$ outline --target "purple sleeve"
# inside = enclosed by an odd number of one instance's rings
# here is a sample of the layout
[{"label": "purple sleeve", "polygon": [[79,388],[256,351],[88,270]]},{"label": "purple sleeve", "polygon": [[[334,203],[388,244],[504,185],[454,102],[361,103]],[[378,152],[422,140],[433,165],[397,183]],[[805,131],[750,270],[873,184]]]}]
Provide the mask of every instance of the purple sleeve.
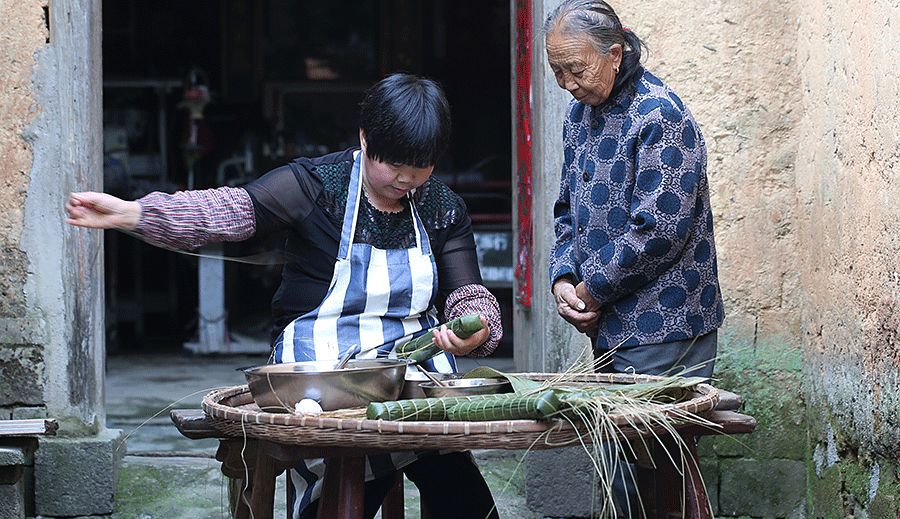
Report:
[{"label": "purple sleeve", "polygon": [[248,193],[242,188],[221,187],[216,189],[184,191],[169,194],[153,192],[137,200],[141,207],[141,215],[136,231],[154,245],[179,249],[194,249],[208,243],[231,241],[242,241],[254,235],[256,228],[253,203]]},{"label": "purple sleeve", "polygon": [[486,319],[490,333],[488,340],[470,352],[467,356],[474,357],[484,357],[490,355],[496,349],[503,334],[499,305],[496,299],[482,284],[469,284],[458,288],[450,293],[446,301],[445,316],[447,321],[470,314],[478,314]]}]

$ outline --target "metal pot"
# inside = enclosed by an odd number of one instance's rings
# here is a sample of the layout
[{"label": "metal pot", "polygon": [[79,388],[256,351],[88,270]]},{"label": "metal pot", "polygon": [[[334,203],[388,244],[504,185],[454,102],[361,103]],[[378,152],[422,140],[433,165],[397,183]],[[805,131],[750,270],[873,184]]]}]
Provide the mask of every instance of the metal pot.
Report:
[{"label": "metal pot", "polygon": [[244,370],[251,394],[259,407],[266,412],[291,412],[299,400],[310,399],[317,401],[324,411],[366,406],[370,402],[396,400],[403,388],[407,361],[395,359],[366,359],[350,361],[345,369],[334,370],[335,361],[314,361],[277,364],[255,367]]}]

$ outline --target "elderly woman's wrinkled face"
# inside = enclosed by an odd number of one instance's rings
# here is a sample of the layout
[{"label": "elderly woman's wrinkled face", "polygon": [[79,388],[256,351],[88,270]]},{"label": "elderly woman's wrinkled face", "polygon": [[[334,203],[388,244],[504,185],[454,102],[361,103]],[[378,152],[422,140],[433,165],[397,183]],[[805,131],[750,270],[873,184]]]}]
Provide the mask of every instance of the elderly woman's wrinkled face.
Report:
[{"label": "elderly woman's wrinkled face", "polygon": [[598,106],[607,100],[613,88],[622,56],[622,47],[615,43],[606,55],[598,51],[588,36],[577,34],[564,34],[559,30],[553,30],[546,35],[546,49],[550,66],[560,87],[570,92],[579,101],[590,106]]}]

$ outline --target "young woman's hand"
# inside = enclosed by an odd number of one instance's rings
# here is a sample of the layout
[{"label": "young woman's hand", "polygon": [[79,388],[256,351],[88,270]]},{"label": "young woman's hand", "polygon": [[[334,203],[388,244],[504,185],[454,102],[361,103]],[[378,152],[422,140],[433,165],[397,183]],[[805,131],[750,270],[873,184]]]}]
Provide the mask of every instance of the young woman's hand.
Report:
[{"label": "young woman's hand", "polygon": [[140,203],[125,201],[106,193],[88,192],[80,193],[71,193],[65,207],[68,216],[66,222],[72,225],[89,228],[133,230],[137,228],[141,213]]},{"label": "young woman's hand", "polygon": [[434,338],[433,343],[443,350],[456,356],[462,356],[466,355],[479,346],[485,343],[490,336],[490,333],[486,319],[481,315],[482,329],[466,339],[459,338],[454,332],[443,325],[433,333]]},{"label": "young woman's hand", "polygon": [[594,304],[590,308],[587,302],[579,297],[576,287],[570,280],[564,278],[556,281],[552,289],[557,305],[557,310],[560,316],[575,327],[580,333],[590,333],[596,329],[599,316],[597,303],[590,297],[590,302]]}]

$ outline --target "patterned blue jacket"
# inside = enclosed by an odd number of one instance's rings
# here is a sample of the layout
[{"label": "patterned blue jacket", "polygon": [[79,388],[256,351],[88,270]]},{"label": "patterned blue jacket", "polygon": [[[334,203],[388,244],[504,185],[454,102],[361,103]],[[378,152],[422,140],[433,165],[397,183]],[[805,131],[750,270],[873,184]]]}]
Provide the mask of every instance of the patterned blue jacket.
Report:
[{"label": "patterned blue jacket", "polygon": [[560,196],[554,207],[556,240],[550,259],[551,282],[567,275],[585,282],[590,293],[603,305],[597,331],[597,348],[665,343],[700,336],[719,327],[725,317],[718,280],[706,167],[706,146],[697,123],[677,95],[652,73],[640,69],[632,81],[601,106],[591,107],[572,100],[563,128],[564,156]]}]

